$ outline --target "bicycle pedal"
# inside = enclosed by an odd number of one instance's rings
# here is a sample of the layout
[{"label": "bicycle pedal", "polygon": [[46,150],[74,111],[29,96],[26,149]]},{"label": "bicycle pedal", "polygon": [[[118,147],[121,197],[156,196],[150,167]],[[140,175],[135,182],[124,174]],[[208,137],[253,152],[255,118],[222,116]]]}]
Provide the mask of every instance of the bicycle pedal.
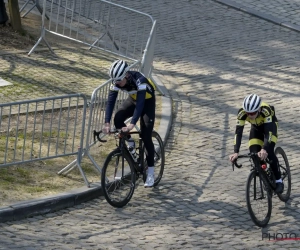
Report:
[{"label": "bicycle pedal", "polygon": [[115,177],[115,180],[121,180],[123,178],[121,177]]}]

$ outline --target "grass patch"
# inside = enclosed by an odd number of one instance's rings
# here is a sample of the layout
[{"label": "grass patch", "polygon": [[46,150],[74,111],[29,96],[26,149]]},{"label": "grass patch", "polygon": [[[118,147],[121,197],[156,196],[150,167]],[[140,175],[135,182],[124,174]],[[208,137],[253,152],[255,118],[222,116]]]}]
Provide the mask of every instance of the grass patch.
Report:
[{"label": "grass patch", "polygon": [[31,187],[30,186],[26,186],[25,188],[24,186],[24,190],[25,192],[34,193],[40,193],[46,190],[45,189],[44,187],[39,187],[35,186]]},{"label": "grass patch", "polygon": [[20,177],[26,179],[30,179],[30,172],[29,170],[24,168],[18,167],[16,170],[19,176]]}]

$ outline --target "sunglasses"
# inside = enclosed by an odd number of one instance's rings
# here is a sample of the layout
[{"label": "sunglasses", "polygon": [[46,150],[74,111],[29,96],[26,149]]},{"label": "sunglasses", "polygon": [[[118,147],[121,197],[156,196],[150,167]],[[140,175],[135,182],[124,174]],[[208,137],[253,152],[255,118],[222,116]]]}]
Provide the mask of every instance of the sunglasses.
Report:
[{"label": "sunglasses", "polygon": [[250,113],[246,112],[247,115],[249,116],[253,116],[257,114],[257,110],[256,112],[252,112]]},{"label": "sunglasses", "polygon": [[121,79],[116,79],[118,80],[113,80],[113,84],[115,84],[123,80]]}]

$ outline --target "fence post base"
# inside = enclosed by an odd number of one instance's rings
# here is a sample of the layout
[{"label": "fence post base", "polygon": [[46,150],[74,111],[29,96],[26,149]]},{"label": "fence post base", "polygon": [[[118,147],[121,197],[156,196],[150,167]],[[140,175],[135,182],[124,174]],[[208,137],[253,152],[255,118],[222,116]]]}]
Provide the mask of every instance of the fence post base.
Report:
[{"label": "fence post base", "polygon": [[37,42],[29,52],[28,55],[29,57],[31,54],[42,40],[43,40],[51,52],[56,56],[57,56],[54,52],[49,44],[45,38],[45,30],[43,26],[41,33],[41,37],[40,37]]}]

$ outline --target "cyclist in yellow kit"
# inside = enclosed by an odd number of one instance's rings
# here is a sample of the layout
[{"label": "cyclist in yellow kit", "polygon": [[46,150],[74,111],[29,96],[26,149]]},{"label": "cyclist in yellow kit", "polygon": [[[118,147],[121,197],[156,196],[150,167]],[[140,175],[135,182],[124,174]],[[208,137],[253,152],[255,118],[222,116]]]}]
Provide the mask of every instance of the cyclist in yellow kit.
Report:
[{"label": "cyclist in yellow kit", "polygon": [[[105,123],[103,129],[102,129],[104,133],[109,133],[110,127],[110,123],[119,91],[123,91],[129,93],[128,97],[117,111],[114,117],[114,124],[117,129],[121,129],[128,132],[132,130],[140,118],[141,132],[141,137],[144,143],[147,152],[146,157],[148,168],[148,172],[146,181],[143,187],[153,187],[155,178],[154,173],[154,145],[152,139],[152,133],[154,125],[156,104],[155,99],[155,86],[153,82],[138,71],[129,71],[127,62],[123,60],[116,60],[111,66],[109,70],[109,75],[112,79],[112,83],[108,97],[105,116]],[[135,143],[132,138],[129,138],[128,145],[133,148],[135,148]],[[125,121],[128,117],[132,117],[129,125],[126,126]]]},{"label": "cyclist in yellow kit", "polygon": [[284,189],[284,185],[281,178],[281,174],[279,169],[277,156],[275,154],[274,150],[277,140],[278,135],[277,134],[278,121],[275,115],[275,111],[274,107],[262,102],[260,97],[256,94],[252,94],[245,97],[243,103],[243,107],[238,111],[234,145],[234,153],[228,157],[232,163],[236,159],[237,159],[241,143],[244,126],[246,121],[251,124],[249,139],[249,148],[250,152],[257,152],[261,160],[265,160],[267,158],[271,161],[270,166],[272,169],[276,179],[276,186],[275,193],[282,193]]}]

